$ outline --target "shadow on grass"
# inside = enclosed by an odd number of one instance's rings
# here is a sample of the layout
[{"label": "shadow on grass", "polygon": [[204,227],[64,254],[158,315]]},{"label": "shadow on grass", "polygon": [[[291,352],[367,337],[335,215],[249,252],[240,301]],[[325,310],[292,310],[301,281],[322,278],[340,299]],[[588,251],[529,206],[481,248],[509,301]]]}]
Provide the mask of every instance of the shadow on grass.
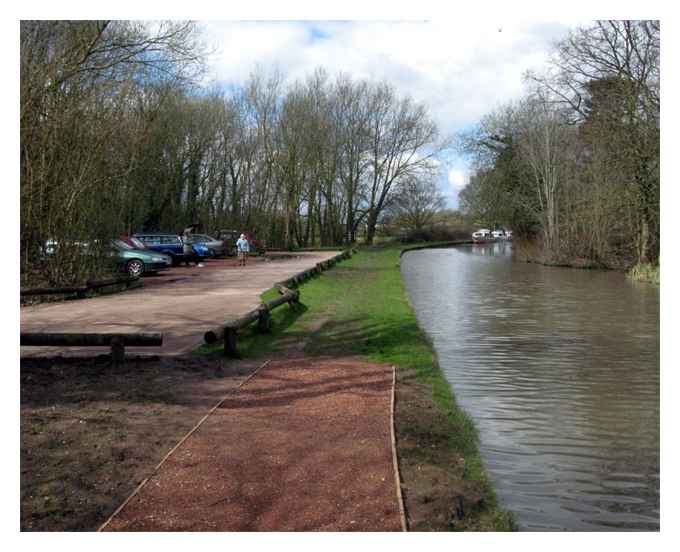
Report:
[{"label": "shadow on grass", "polygon": [[[263,334],[258,331],[256,322],[238,331],[237,336],[237,344],[238,358],[253,358],[267,354],[276,344],[279,338],[286,334],[286,330],[296,323],[296,321],[308,311],[308,307],[301,303],[293,306],[284,305],[272,312],[270,320],[270,329],[267,334]],[[224,358],[223,343],[219,342],[211,345],[205,344],[194,350],[192,354],[210,359]]]},{"label": "shadow on grass", "polygon": [[376,322],[369,324],[361,318],[327,321],[320,329],[313,333],[313,338],[304,351],[312,354],[330,354],[344,352],[374,357],[381,356],[388,360],[396,355],[400,355],[407,352],[412,353],[419,349],[429,353],[416,322],[411,319]]}]

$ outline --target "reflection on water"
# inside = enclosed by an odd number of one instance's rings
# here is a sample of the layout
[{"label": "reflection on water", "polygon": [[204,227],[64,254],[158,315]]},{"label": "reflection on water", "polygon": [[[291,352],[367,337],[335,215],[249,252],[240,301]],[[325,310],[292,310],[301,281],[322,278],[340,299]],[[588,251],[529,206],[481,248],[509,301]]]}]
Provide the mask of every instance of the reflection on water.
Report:
[{"label": "reflection on water", "polygon": [[502,242],[480,246],[410,252],[402,257],[402,273],[419,322],[432,339],[444,373],[453,388],[459,403],[474,419],[480,434],[482,456],[502,504],[512,512],[523,530],[659,530],[659,288],[632,283],[619,273],[547,267],[511,261],[511,243]]}]

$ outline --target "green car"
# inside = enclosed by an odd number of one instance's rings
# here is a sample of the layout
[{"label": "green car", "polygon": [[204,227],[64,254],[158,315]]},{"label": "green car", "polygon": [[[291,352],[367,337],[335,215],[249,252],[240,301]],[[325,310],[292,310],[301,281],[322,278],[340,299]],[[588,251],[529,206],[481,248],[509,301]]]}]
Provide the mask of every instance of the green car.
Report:
[{"label": "green car", "polygon": [[114,251],[114,256],[117,267],[126,272],[132,277],[136,277],[166,269],[172,265],[172,259],[167,255],[150,250],[136,249],[129,244],[121,240],[113,240],[111,244]]}]

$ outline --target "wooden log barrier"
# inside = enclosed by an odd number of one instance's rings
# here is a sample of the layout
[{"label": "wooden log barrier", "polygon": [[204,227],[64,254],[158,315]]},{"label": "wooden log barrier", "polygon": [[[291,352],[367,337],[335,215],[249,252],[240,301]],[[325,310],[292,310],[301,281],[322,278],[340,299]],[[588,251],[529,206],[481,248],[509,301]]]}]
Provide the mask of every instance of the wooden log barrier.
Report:
[{"label": "wooden log barrier", "polygon": [[25,288],[20,290],[20,297],[28,296],[62,294],[75,294],[82,298],[89,290],[98,289],[110,286],[123,284],[128,288],[134,283],[138,283],[141,279],[134,277],[121,277],[95,281],[88,281],[85,285],[79,286],[44,288]]},{"label": "wooden log barrier", "polygon": [[288,303],[291,307],[299,303],[300,294],[299,290],[290,289],[289,286],[293,286],[316,274],[320,273],[333,265],[340,260],[347,258],[352,254],[350,249],[332,258],[318,263],[313,267],[296,274],[285,281],[279,282],[274,285],[281,295],[277,298],[269,301],[240,317],[225,320],[221,325],[204,333],[204,341],[208,344],[214,344],[222,339],[225,356],[238,357],[236,343],[238,330],[242,329],[256,320],[258,321],[258,330],[263,333],[269,331],[270,311],[278,306]]},{"label": "wooden log barrier", "polygon": [[44,295],[57,294],[82,294],[87,292],[89,288],[86,286],[73,286],[75,287],[52,288],[32,288],[22,289],[20,292],[20,296]]},{"label": "wooden log barrier", "polygon": [[132,346],[142,347],[151,346],[161,346],[163,342],[162,333],[43,333],[21,332],[20,337],[20,346],[27,346],[110,346],[113,363],[123,362],[125,357],[125,346]]},{"label": "wooden log barrier", "polygon": [[204,333],[204,339],[206,343],[211,344],[225,338],[228,333],[227,330],[233,330],[234,335],[230,336],[235,340],[235,332],[251,323],[259,318],[259,309],[255,309],[238,318],[233,318],[225,320],[221,325]]}]

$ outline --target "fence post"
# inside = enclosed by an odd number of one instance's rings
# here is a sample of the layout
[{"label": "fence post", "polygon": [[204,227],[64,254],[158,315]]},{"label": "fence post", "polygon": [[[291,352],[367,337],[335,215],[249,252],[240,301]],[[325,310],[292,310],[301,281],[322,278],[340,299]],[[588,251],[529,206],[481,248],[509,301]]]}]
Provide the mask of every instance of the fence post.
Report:
[{"label": "fence post", "polygon": [[125,339],[121,336],[113,336],[110,340],[112,364],[120,364],[124,363],[125,357]]},{"label": "fence post", "polygon": [[225,328],[224,337],[224,355],[232,357],[237,357],[236,346],[236,330],[232,328]]},{"label": "fence post", "polygon": [[267,333],[269,330],[269,324],[270,314],[268,309],[264,306],[259,307],[258,320],[258,328],[261,333]]}]

